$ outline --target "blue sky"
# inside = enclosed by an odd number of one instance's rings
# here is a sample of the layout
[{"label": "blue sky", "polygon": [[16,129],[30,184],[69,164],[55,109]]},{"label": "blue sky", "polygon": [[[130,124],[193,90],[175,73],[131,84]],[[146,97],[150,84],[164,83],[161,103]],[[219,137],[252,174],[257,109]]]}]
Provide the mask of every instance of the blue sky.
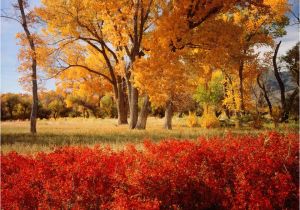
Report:
[{"label": "blue sky", "polygon": [[[1,44],[0,42],[1,50],[1,93],[10,92],[18,93],[19,92],[24,92],[18,81],[20,75],[17,70],[19,63],[17,56],[19,48],[16,43],[15,34],[22,31],[22,28],[16,22],[0,19],[1,23]],[[299,29],[297,25],[287,27],[287,36],[280,38],[282,44],[279,53],[280,55],[285,53],[289,49],[299,40]],[[1,9],[11,8],[10,7],[12,0],[1,0]],[[50,80],[45,83],[45,87],[48,89],[55,89],[54,80]],[[30,5],[35,6],[39,6],[39,0],[30,0]],[[299,6],[298,0],[292,0],[290,3],[297,2],[295,6],[297,9]]]}]

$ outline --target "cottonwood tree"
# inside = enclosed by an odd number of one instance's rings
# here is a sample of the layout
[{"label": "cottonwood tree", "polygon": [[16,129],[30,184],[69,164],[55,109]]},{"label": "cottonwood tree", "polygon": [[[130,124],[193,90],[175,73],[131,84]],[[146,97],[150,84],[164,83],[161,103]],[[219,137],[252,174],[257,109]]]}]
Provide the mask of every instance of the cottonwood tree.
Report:
[{"label": "cottonwood tree", "polygon": [[[68,69],[70,70],[74,67],[79,67],[95,74],[101,76],[111,83],[117,103],[118,110],[119,124],[127,123],[127,117],[126,90],[128,93],[130,116],[130,128],[136,128],[138,112],[138,91],[132,84],[132,79],[133,75],[131,66],[135,62],[136,58],[142,54],[142,39],[145,32],[150,26],[154,16],[150,16],[150,12],[154,7],[153,0],[145,1],[119,1],[115,2],[111,1],[98,1],[92,0],[76,1],[74,0],[66,2],[61,0],[43,1],[43,6],[39,9],[39,13],[42,18],[47,24],[49,33],[53,36],[59,37],[60,47],[64,47],[67,45],[80,45],[79,54],[84,55],[94,56],[94,63],[98,63],[98,65],[91,65],[83,59],[70,60],[67,54],[59,56],[59,71]],[[87,46],[93,50],[86,51]]]},{"label": "cottonwood tree", "polygon": [[[138,84],[132,84],[137,80],[134,67],[137,60],[144,58],[154,62],[156,58],[162,57],[161,62],[170,62],[170,66],[166,65],[167,69],[176,63],[176,59],[181,60],[181,49],[212,43],[208,38],[205,42],[195,43],[195,37],[199,37],[195,31],[205,29],[205,23],[210,20],[233,9],[247,8],[253,5],[272,10],[273,1],[265,1],[263,5],[261,1],[240,1],[236,0],[224,1],[195,1],[187,0],[183,1],[145,0],[130,1],[126,0],[120,1],[105,1],[85,0],[81,1],[73,0],[69,1],[56,0],[52,1],[42,1],[43,5],[38,11],[41,17],[47,23],[47,33],[58,38],[57,42],[59,55],[55,61],[57,72],[74,69],[74,67],[79,67],[104,78],[113,85],[113,91],[118,105],[119,123],[127,123],[126,101],[126,92],[128,92],[128,102],[130,114],[129,128],[137,128],[138,116],[138,104],[139,92],[137,88]],[[145,97],[144,107],[149,106],[148,99],[152,97],[146,91],[142,93]],[[86,61],[87,57],[93,57],[92,62]],[[182,64],[178,64],[177,70],[181,69]],[[140,113],[140,118],[148,116]],[[169,79],[166,83],[175,80]],[[141,108],[142,112],[148,110]],[[173,57],[174,61],[168,59]]]},{"label": "cottonwood tree", "polygon": [[36,32],[35,25],[37,21],[36,17],[27,0],[18,0],[11,4],[14,10],[13,14],[9,14],[5,11],[2,11],[1,17],[16,21],[18,23],[23,27],[24,33],[16,34],[20,42],[21,48],[19,55],[21,62],[19,69],[25,76],[23,78],[25,82],[29,80],[31,81],[32,97],[32,105],[30,119],[30,131],[33,135],[37,132],[36,127],[36,123],[38,111],[38,89],[37,78],[38,52],[38,45],[42,44],[42,41]]},{"label": "cottonwood tree", "polygon": [[239,50],[233,53],[231,52],[231,59],[236,62],[236,66],[239,83],[239,92],[241,103],[241,110],[244,114],[246,110],[245,92],[244,81],[246,78],[244,73],[246,65],[251,65],[255,64],[257,56],[254,49],[255,47],[268,46],[273,46],[273,39],[284,35],[285,33],[284,27],[287,23],[287,19],[284,15],[288,10],[288,1],[270,1],[268,7],[253,6],[248,8],[239,10],[233,11],[232,15],[227,14],[227,20],[241,28],[240,32],[236,41],[236,45],[238,46]]},{"label": "cottonwood tree", "polygon": [[68,107],[74,107],[78,106],[82,107],[87,110],[91,111],[95,117],[100,117],[100,102],[103,97],[107,94],[112,92],[112,87],[110,83],[105,80],[101,77],[93,75],[93,73],[88,72],[81,68],[75,68],[71,71],[66,71],[61,73],[58,77],[58,81],[56,84],[56,92],[57,92],[65,97],[65,101]]},{"label": "cottonwood tree", "polygon": [[[240,55],[242,46],[236,43],[241,39],[236,35],[242,35],[244,29],[236,23],[230,23],[223,20],[221,15],[229,15],[244,10],[256,8],[256,13],[263,11],[276,13],[282,5],[275,1],[267,1],[262,4],[258,1],[246,2],[248,1],[212,1],[208,2],[196,1],[166,1],[160,5],[161,10],[159,18],[155,24],[156,28],[148,35],[144,44],[147,56],[142,57],[141,62],[136,64],[134,71],[135,76],[134,80],[136,85],[148,94],[151,102],[157,103],[158,100],[165,105],[167,117],[171,106],[170,100],[166,100],[172,91],[187,91],[183,87],[188,86],[189,76],[189,72],[191,68],[187,68],[187,63],[196,63],[199,69],[204,65],[209,63],[214,67],[220,66],[222,62],[227,61],[227,68],[232,68],[232,57],[227,56],[229,54],[233,55],[233,53]],[[188,49],[195,49],[199,49],[197,54],[199,58],[195,58],[193,62],[189,59],[183,60],[191,54]],[[217,57],[214,55],[222,55],[229,57],[227,59],[221,56],[221,59],[203,59],[203,57]],[[248,70],[252,66],[249,63]],[[227,26],[232,25],[229,30]],[[232,38],[237,36],[237,40]],[[148,71],[143,71],[144,67]]]}]

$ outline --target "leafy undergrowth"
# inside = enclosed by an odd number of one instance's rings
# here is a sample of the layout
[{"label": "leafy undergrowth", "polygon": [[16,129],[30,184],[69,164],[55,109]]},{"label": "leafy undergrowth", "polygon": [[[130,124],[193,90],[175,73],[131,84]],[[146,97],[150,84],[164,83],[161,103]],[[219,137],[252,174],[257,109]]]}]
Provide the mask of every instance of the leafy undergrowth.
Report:
[{"label": "leafy undergrowth", "polygon": [[105,148],[95,147],[94,149],[79,147],[65,147],[48,154],[42,153],[32,156],[25,156],[13,153],[1,156],[1,176],[2,209],[146,209],[297,209],[299,196],[298,192],[299,176],[298,160],[299,154],[298,143],[299,134],[281,134],[272,132],[255,137],[246,136],[234,137],[230,135],[224,138],[216,137],[207,140],[201,138],[197,141],[176,141],[171,139],[154,144],[149,141],[144,143],[144,150],[139,151],[133,146],[129,146],[123,151],[115,151]]}]

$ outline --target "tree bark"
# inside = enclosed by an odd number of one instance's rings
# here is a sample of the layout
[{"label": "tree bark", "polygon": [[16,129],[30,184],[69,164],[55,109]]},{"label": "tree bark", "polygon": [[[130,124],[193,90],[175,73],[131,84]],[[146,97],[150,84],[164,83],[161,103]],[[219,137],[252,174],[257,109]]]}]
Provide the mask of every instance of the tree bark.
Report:
[{"label": "tree bark", "polygon": [[173,110],[173,106],[171,101],[167,102],[167,104],[165,112],[165,119],[164,128],[170,130],[172,130],[172,124]]},{"label": "tree bark", "polygon": [[260,80],[260,74],[257,78],[257,83],[260,88],[263,92],[263,94],[268,106],[270,115],[272,115],[272,105],[268,95],[267,92],[265,85],[266,84],[261,83]]},{"label": "tree bark", "polygon": [[150,107],[150,104],[149,97],[147,94],[144,98],[143,106],[142,106],[139,116],[138,121],[136,127],[138,129],[144,129],[146,128],[146,124],[149,111]]},{"label": "tree bark", "polygon": [[24,5],[24,1],[22,0],[18,0],[18,3],[21,14],[22,22],[22,26],[24,30],[31,49],[34,54],[34,55],[31,56],[32,62],[32,100],[33,100],[31,113],[30,120],[30,132],[33,134],[37,133],[36,132],[36,123],[38,108],[38,95],[37,90],[38,92],[37,81],[37,74],[36,72],[37,68],[36,51],[34,41],[28,28],[26,14],[25,16]]},{"label": "tree bark", "polygon": [[239,72],[239,88],[241,100],[241,109],[243,113],[245,111],[244,98],[244,94],[243,79],[244,62],[245,61],[242,61],[244,60],[240,61]]},{"label": "tree bark", "polygon": [[30,131],[33,135],[34,134],[37,132],[36,127],[36,123],[38,108],[38,89],[37,84],[36,67],[36,61],[37,60],[33,59],[34,60],[32,66],[32,95],[32,100],[33,100],[31,113],[30,118]]},{"label": "tree bark", "polygon": [[120,78],[118,78],[118,86],[117,84],[118,92],[117,104],[118,118],[118,125],[124,124],[128,124],[127,117],[128,111],[128,107],[126,97],[124,80]]},{"label": "tree bark", "polygon": [[[126,73],[126,78],[125,76],[128,92],[128,96],[129,114],[130,117],[129,122],[129,128],[131,129],[135,129],[137,124],[138,118],[138,92],[137,88],[134,87],[131,82],[131,72],[127,68],[125,69]],[[131,58],[131,59],[135,60],[132,58]]]},{"label": "tree bark", "polygon": [[137,88],[134,87],[134,86],[130,86],[132,87],[131,91],[130,106],[130,119],[129,128],[131,129],[135,129],[136,127],[137,122],[138,118],[138,92]]},{"label": "tree bark", "polygon": [[274,53],[272,61],[273,61],[274,74],[279,86],[280,90],[281,101],[282,111],[282,115],[281,120],[282,122],[287,120],[288,118],[287,114],[286,113],[286,106],[285,91],[285,87],[283,82],[280,76],[279,71],[277,64],[277,61],[276,61],[279,48],[281,44],[281,40],[277,45]]}]

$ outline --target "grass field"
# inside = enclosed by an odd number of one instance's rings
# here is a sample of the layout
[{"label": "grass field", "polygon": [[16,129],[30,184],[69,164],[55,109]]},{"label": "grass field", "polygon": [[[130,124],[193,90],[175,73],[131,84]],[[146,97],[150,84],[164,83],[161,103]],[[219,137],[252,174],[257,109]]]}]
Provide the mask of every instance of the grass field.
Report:
[{"label": "grass field", "polygon": [[[272,129],[272,125],[265,125],[264,129],[258,130],[248,127],[244,127],[238,130],[234,128],[205,129],[197,127],[191,128],[186,127],[185,118],[180,118],[174,117],[173,122],[173,131],[163,129],[163,119],[150,117],[147,122],[147,130],[129,130],[127,125],[117,126],[117,119],[96,119],[92,118],[88,119],[78,118],[63,118],[55,120],[39,120],[37,125],[38,133],[35,137],[29,133],[29,121],[17,121],[1,122],[1,152],[6,153],[12,151],[25,154],[32,154],[41,151],[49,152],[60,146],[71,145],[80,145],[93,146],[97,144],[105,146],[109,145],[114,149],[118,150],[124,148],[124,144],[131,143],[140,146],[145,139],[150,139],[154,141],[162,140],[167,138],[182,139],[195,139],[201,136],[207,137],[215,135],[222,136],[230,132],[234,134],[251,135],[256,135],[267,130]],[[281,132],[289,131],[298,132],[299,127],[298,124],[282,124],[278,129]]]}]

